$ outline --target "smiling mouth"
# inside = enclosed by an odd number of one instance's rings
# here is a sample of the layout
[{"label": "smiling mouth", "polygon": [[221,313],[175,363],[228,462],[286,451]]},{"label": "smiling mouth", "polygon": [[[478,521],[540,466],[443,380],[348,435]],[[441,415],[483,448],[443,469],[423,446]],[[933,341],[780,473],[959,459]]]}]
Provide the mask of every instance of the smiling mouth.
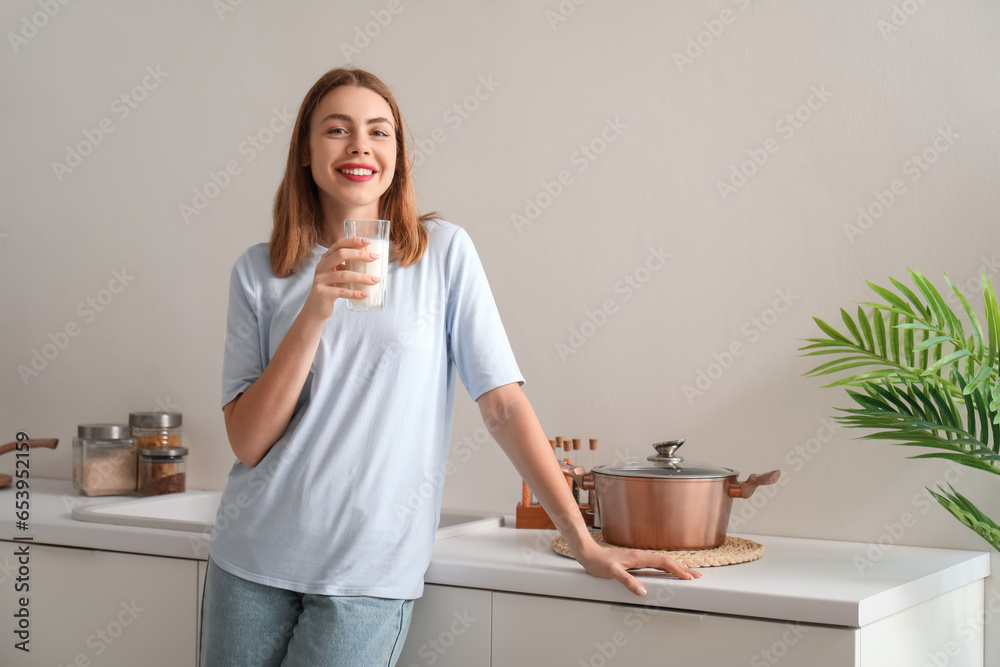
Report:
[{"label": "smiling mouth", "polygon": [[352,168],[350,169],[340,169],[339,171],[344,174],[348,175],[361,176],[367,176],[372,175],[376,172],[370,169],[356,168]]}]

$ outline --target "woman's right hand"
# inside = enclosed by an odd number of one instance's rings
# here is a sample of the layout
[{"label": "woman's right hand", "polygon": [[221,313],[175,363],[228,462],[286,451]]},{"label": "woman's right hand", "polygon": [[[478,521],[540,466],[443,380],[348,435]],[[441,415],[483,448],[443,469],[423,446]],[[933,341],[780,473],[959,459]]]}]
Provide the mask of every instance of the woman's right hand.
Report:
[{"label": "woman's right hand", "polygon": [[363,299],[368,295],[365,291],[352,289],[351,283],[375,285],[382,279],[373,276],[347,270],[345,262],[354,260],[371,261],[378,259],[378,255],[367,250],[370,240],[359,237],[346,237],[337,241],[324,253],[315,269],[313,285],[302,309],[302,313],[312,318],[325,322],[332,314],[335,302],[338,298],[355,299]]}]

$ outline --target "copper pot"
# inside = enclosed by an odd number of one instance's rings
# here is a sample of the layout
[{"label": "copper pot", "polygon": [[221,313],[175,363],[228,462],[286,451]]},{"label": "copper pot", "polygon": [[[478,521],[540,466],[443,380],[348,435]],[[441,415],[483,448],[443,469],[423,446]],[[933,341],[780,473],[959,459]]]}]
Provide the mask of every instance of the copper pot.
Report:
[{"label": "copper pot", "polygon": [[738,473],[731,469],[685,460],[677,455],[678,448],[684,443],[683,439],[655,444],[656,453],[644,462],[595,467],[589,474],[580,467],[572,468],[564,465],[564,471],[575,479],[582,488],[596,490],[602,534],[608,543],[629,548],[664,550],[698,550],[719,547],[725,540],[733,498],[749,498],[759,486],[776,483],[781,472],[776,470],[760,475],[751,475],[743,482],[738,481]]}]

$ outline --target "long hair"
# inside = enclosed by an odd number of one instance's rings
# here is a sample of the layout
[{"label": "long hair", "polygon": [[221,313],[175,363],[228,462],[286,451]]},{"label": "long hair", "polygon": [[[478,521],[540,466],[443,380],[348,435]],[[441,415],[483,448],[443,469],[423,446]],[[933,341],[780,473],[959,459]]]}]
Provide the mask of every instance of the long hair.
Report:
[{"label": "long hair", "polygon": [[392,247],[390,261],[398,261],[402,267],[414,264],[422,257],[428,246],[428,234],[424,222],[437,217],[435,213],[419,215],[406,146],[403,118],[392,93],[382,81],[368,71],[352,68],[335,68],[325,73],[311,88],[301,104],[292,134],[285,172],[275,197],[273,211],[273,226],[270,242],[270,260],[274,274],[281,278],[291,275],[311,254],[322,235],[324,223],[317,186],[308,166],[301,166],[308,154],[311,118],[317,106],[326,94],[339,86],[352,85],[367,88],[384,98],[390,107],[396,128],[396,162],[393,182],[379,200],[379,216],[392,222],[390,232]]}]

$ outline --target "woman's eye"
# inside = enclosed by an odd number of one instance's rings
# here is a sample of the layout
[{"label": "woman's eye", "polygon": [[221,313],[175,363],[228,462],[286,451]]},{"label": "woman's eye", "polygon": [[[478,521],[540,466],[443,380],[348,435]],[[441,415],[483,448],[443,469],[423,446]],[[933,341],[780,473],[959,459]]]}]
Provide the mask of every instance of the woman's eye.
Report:
[{"label": "woman's eye", "polygon": [[336,134],[343,133],[346,131],[342,128],[334,127],[335,128],[331,128],[326,132],[329,134]]},{"label": "woman's eye", "polygon": [[373,134],[377,136],[387,138],[390,136],[388,133],[383,130],[375,130],[374,129]]}]

